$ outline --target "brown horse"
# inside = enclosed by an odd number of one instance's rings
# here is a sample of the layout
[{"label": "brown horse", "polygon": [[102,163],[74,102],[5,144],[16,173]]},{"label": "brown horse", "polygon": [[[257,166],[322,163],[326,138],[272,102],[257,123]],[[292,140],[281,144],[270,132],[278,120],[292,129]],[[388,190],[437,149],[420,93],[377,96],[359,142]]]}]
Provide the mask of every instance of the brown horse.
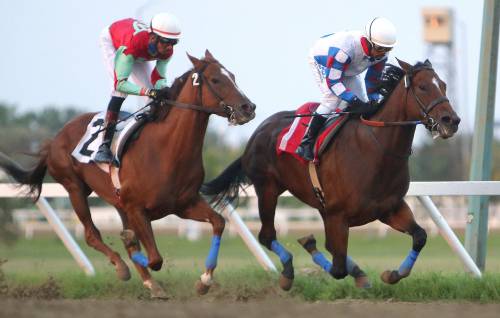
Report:
[{"label": "brown horse", "polygon": [[415,222],[412,212],[403,199],[409,187],[409,160],[416,124],[422,122],[429,130],[443,138],[451,137],[457,130],[460,121],[446,97],[446,85],[433,70],[429,60],[413,66],[398,60],[401,67],[390,66],[382,78],[386,96],[385,101],[370,121],[358,118],[350,119],[338,134],[335,141],[323,152],[316,167],[325,195],[325,206],[321,204],[313,190],[307,167],[286,152],[277,156],[276,147],[278,134],[292,122],[293,112],[280,112],[270,117],[259,126],[250,139],[242,156],[231,164],[220,176],[203,186],[201,191],[207,195],[212,195],[218,203],[229,202],[237,197],[239,185],[246,183],[254,185],[258,200],[259,213],[262,224],[258,241],[279,256],[284,268],[280,280],[281,288],[290,289],[294,276],[292,256],[277,240],[274,224],[275,210],[279,195],[287,190],[303,202],[319,210],[324,222],[326,242],[326,249],[333,255],[333,263],[329,262],[316,248],[314,237],[310,236],[298,240],[313,257],[314,261],[338,280],[348,275],[355,277],[357,287],[370,286],[366,276],[347,254],[349,228],[366,224],[375,220],[380,220],[397,230],[413,236],[413,249],[398,270],[383,272],[382,277],[384,282],[393,284],[409,274],[418,254],[426,243],[426,232]]},{"label": "brown horse", "polygon": [[[225,69],[207,50],[202,60],[188,55],[194,67],[175,80],[170,91],[171,100],[159,102],[155,107],[157,119],[145,126],[137,139],[130,145],[122,160],[120,172],[121,189],[118,197],[109,176],[94,164],[82,164],[72,158],[71,153],[84,133],[89,122],[95,114],[91,113],[84,114],[67,123],[54,139],[41,148],[39,162],[33,169],[24,170],[4,155],[0,156],[0,166],[19,183],[31,186],[31,193],[37,199],[40,194],[43,179],[47,169],[51,176],[65,187],[75,211],[84,227],[86,243],[106,255],[115,267],[119,278],[127,281],[130,277],[129,269],[118,253],[104,243],[98,230],[93,223],[87,200],[88,195],[93,191],[117,209],[122,219],[124,231],[122,236],[128,252],[146,287],[150,288],[153,297],[165,297],[165,292],[152,278],[147,267],[158,272],[163,262],[154,239],[151,222],[170,214],[175,214],[181,218],[209,222],[213,228],[212,246],[206,264],[207,268],[198,285],[198,291],[203,294],[208,290],[216,264],[220,240],[225,224],[224,218],[214,212],[198,192],[204,178],[204,171],[202,159],[202,148],[210,114],[214,113],[227,118],[232,124],[244,124],[255,117],[255,106],[236,85],[234,75]],[[135,235],[146,250],[147,257],[139,253],[140,247]]]}]

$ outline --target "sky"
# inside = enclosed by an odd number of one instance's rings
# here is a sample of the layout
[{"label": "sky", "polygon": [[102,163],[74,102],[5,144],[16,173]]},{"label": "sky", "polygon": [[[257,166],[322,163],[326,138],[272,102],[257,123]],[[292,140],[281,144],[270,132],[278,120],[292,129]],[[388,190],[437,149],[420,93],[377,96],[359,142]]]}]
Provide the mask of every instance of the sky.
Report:
[{"label": "sky", "polygon": [[[3,17],[0,21],[0,35],[4,43],[0,60],[0,102],[15,106],[21,111],[36,110],[49,105],[61,107],[73,106],[88,111],[105,110],[109,99],[110,89],[108,76],[105,70],[98,41],[100,31],[116,20],[129,17],[138,17],[147,22],[155,13],[166,11],[175,14],[181,22],[183,34],[167,71],[169,82],[192,67],[185,52],[201,58],[207,48],[229,70],[235,74],[238,85],[257,106],[257,117],[245,126],[228,127],[226,119],[211,117],[210,124],[234,143],[248,138],[260,123],[275,112],[294,109],[308,101],[318,101],[320,94],[307,63],[307,54],[314,41],[322,35],[342,30],[361,30],[370,19],[376,16],[384,16],[393,22],[398,31],[398,42],[389,61],[395,63],[394,56],[413,64],[426,59],[428,51],[422,37],[421,8],[426,7],[452,7],[456,20],[456,43],[457,87],[460,92],[456,98],[457,110],[462,119],[460,131],[472,130],[477,86],[483,6],[482,1],[442,0],[315,1],[256,0],[248,1],[224,0],[197,1],[189,0],[89,0],[85,1],[51,0],[42,1],[24,0],[9,1],[2,0],[0,6]],[[140,99],[128,97],[124,109],[132,111],[140,107]],[[424,129],[420,127],[419,134],[425,135]],[[497,93],[496,109],[500,105]]]}]

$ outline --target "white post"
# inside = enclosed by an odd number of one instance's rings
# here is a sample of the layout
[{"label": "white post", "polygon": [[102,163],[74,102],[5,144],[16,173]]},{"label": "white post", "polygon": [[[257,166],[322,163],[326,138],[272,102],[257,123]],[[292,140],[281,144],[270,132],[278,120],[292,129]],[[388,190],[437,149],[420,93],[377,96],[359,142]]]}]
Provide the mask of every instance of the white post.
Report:
[{"label": "white post", "polygon": [[482,275],[481,272],[470,256],[467,252],[446,221],[432,201],[429,196],[418,196],[419,201],[424,205],[428,211],[431,217],[439,229],[440,233],[444,237],[448,244],[455,252],[468,270],[475,276],[479,279]]},{"label": "white post", "polygon": [[36,204],[53,228],[66,247],[82,269],[83,269],[87,276],[95,276],[95,271],[93,266],[78,245],[74,240],[60,219],[47,201],[44,197],[40,197]]},{"label": "white post", "polygon": [[261,266],[266,270],[277,272],[277,270],[275,266],[269,257],[262,248],[255,238],[231,204],[228,204],[226,208],[223,210],[223,214],[226,219],[230,222],[231,226],[235,227],[238,233],[243,240],[247,246],[257,259]]}]

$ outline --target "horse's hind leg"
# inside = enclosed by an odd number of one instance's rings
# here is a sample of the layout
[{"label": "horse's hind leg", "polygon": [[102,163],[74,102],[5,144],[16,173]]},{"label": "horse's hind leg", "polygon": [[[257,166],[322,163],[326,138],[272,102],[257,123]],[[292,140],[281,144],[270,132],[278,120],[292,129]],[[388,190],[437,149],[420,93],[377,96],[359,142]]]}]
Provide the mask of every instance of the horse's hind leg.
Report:
[{"label": "horse's hind leg", "polygon": [[406,203],[407,202],[402,201],[401,205],[396,211],[381,219],[380,220],[398,231],[411,235],[413,240],[412,249],[404,261],[403,261],[398,270],[387,270],[381,274],[381,278],[385,283],[394,284],[398,282],[409,275],[420,252],[425,245],[427,236],[425,230],[418,225],[415,221],[411,210]]},{"label": "horse's hind leg", "polygon": [[178,215],[182,218],[211,223],[213,229],[213,233],[211,245],[209,253],[206,259],[205,266],[206,268],[196,285],[197,292],[201,295],[206,294],[213,282],[213,274],[216,267],[221,239],[225,226],[225,221],[222,216],[214,211],[204,199],[200,197],[193,205]]},{"label": "horse's hind leg", "polygon": [[[299,245],[300,243],[312,257],[313,261],[318,265],[325,271],[330,274],[332,267],[332,263],[326,259],[322,252],[319,251],[316,246],[316,240],[312,234],[298,239]],[[356,287],[361,288],[370,288],[371,284],[365,272],[361,270],[351,257],[347,256],[346,259],[346,263],[348,274],[354,278]]]},{"label": "horse's hind leg", "polygon": [[283,266],[283,270],[281,274],[279,283],[281,288],[286,291],[290,290],[293,284],[294,277],[293,258],[292,254],[283,247],[278,241],[276,237],[276,230],[274,225],[275,213],[278,197],[280,193],[279,189],[269,181],[261,184],[257,183],[254,184],[255,190],[258,197],[258,201],[259,215],[261,220],[262,226],[258,236],[259,242],[278,256]]},{"label": "horse's hind leg", "polygon": [[162,287],[152,277],[147,267],[147,258],[140,252],[141,250],[140,244],[138,240],[135,235],[135,232],[130,228],[126,214],[122,210],[117,208],[123,224],[123,229],[124,229],[120,235],[128,254],[141,278],[143,282],[143,285],[151,291],[151,297],[164,299],[168,298],[166,293]]},{"label": "horse's hind leg", "polygon": [[71,184],[64,184],[64,186],[68,192],[70,200],[75,211],[84,228],[86,241],[88,245],[101,252],[107,256],[110,261],[115,267],[118,277],[122,280],[126,280],[130,279],[130,272],[127,265],[121,258],[119,254],[107,246],[103,241],[100,233],[93,223],[87,199],[88,194],[83,183],[80,181],[71,181]]}]

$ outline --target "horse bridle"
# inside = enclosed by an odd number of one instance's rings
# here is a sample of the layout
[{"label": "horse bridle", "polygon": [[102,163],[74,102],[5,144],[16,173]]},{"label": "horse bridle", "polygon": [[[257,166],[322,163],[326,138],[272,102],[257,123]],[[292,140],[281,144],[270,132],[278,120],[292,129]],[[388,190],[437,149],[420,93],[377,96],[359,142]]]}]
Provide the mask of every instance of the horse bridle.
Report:
[{"label": "horse bridle", "polygon": [[219,114],[223,113],[227,115],[228,119],[231,124],[235,124],[236,122],[234,107],[229,105],[225,103],[223,98],[218,94],[204,75],[204,72],[209,64],[207,61],[198,72],[196,69],[190,74],[198,74],[198,99],[201,105],[203,105],[202,83],[206,83],[207,88],[210,92],[219,102],[219,107],[215,108],[207,108],[199,105],[191,104],[184,103],[173,100],[167,99],[163,99],[159,101],[161,104],[165,104],[185,109],[189,109],[198,111],[210,114]]},{"label": "horse bridle", "polygon": [[424,65],[409,69],[404,76],[404,85],[407,91],[406,98],[406,104],[408,104],[408,94],[411,93],[418,105],[422,114],[424,121],[410,121],[388,122],[366,120],[362,116],[360,121],[366,125],[378,127],[403,126],[423,124],[428,130],[432,132],[437,130],[439,123],[435,119],[430,116],[430,112],[438,105],[444,102],[449,102],[449,100],[446,96],[442,96],[437,98],[432,101],[427,105],[425,105],[415,92],[413,86],[411,85],[412,79],[416,73],[422,70],[430,70],[434,71],[430,65]]}]

